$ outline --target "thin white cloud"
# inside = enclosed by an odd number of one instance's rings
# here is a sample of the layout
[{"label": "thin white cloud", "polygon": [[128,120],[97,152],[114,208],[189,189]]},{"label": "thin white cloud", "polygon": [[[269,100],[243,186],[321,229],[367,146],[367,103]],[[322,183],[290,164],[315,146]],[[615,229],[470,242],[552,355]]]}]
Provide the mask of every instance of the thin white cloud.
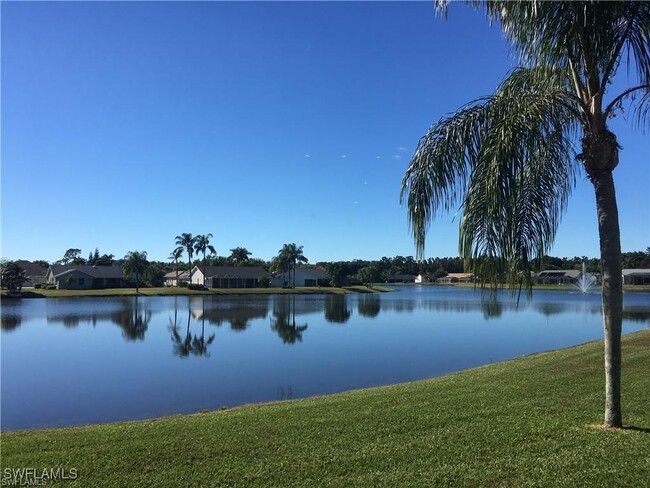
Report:
[{"label": "thin white cloud", "polygon": [[402,156],[398,154],[394,155],[393,158],[397,160],[402,159]]},{"label": "thin white cloud", "polygon": [[347,158],[347,155],[344,154],[340,157],[343,159]]},{"label": "thin white cloud", "polygon": [[309,158],[310,156],[310,154],[305,154],[304,156],[305,158]]}]

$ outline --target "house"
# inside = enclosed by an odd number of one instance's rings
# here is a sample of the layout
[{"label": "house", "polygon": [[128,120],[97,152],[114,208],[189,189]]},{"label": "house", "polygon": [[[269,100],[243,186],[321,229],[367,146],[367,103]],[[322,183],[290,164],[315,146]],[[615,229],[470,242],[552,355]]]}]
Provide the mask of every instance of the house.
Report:
[{"label": "house", "polygon": [[386,282],[389,283],[415,283],[417,278],[415,275],[407,274],[398,274],[396,275],[389,275],[387,278]]},{"label": "house", "polygon": [[[295,286],[313,287],[316,286],[329,286],[331,281],[325,270],[323,268],[315,266],[309,267],[300,267],[295,269]],[[280,274],[274,277],[271,282],[272,286],[294,286],[294,271],[292,270]]]},{"label": "house", "polygon": [[33,286],[37,284],[41,284],[45,282],[48,268],[39,265],[26,260],[18,260],[13,263],[25,271],[25,275],[28,280],[23,286],[29,287]]},{"label": "house", "polygon": [[628,285],[650,285],[650,269],[623,269],[622,272],[623,280],[623,284]]},{"label": "house", "polygon": [[210,266],[202,267],[195,266],[192,270],[191,279],[191,283],[199,285],[203,285],[208,288],[254,288],[262,286],[271,279],[271,274],[260,267],[248,266]]},{"label": "house", "polygon": [[560,284],[564,285],[575,284],[581,275],[581,271],[577,270],[543,270],[536,276],[535,280],[537,284]]},{"label": "house", "polygon": [[[164,280],[164,286],[179,286],[179,283],[188,283],[190,280],[190,274],[188,270],[182,271],[179,270],[178,272],[174,271],[165,274],[163,278]],[[178,283],[176,282],[178,277]]]},{"label": "house", "polygon": [[448,273],[447,275],[436,280],[439,283],[444,283],[448,284],[453,283],[467,283],[472,282],[474,277],[473,273]]},{"label": "house", "polygon": [[118,288],[123,286],[124,282],[122,268],[118,266],[97,266],[85,265],[75,266],[51,265],[48,270],[46,276],[46,283],[55,284],[57,289],[89,289]]}]

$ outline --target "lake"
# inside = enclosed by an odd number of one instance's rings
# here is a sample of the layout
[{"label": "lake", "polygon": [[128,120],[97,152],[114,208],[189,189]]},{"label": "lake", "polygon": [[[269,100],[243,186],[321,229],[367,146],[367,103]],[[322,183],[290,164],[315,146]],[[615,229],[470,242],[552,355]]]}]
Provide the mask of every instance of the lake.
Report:
[{"label": "lake", "polygon": [[[403,286],[393,293],[346,295],[267,295],[215,297],[138,297],[3,300],[2,306],[1,361],[1,430],[66,426],[139,419],[317,395],[426,378],[541,351],[562,348],[602,338],[600,295],[571,292],[535,292],[532,300],[515,303],[504,293],[496,303],[484,303],[472,289],[434,286]],[[625,293],[623,333],[650,328],[650,293]]]}]

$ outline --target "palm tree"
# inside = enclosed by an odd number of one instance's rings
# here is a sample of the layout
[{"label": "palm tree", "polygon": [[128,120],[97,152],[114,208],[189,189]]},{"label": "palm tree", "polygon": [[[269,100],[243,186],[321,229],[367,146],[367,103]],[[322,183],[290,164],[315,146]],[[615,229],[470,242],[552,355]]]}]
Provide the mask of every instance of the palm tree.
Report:
[{"label": "palm tree", "polygon": [[147,260],[147,251],[132,251],[127,253],[124,259],[123,269],[125,276],[129,277],[135,274],[136,288],[136,293],[139,293],[139,277],[145,273],[149,267],[149,263]]},{"label": "palm tree", "polygon": [[216,255],[216,250],[213,246],[209,244],[209,239],[214,236],[211,234],[207,234],[205,235],[197,235],[195,238],[194,248],[197,253],[203,253],[203,284],[205,287],[206,262],[205,257],[208,249],[212,255]]},{"label": "palm tree", "polygon": [[280,264],[287,266],[289,271],[293,270],[293,287],[295,287],[295,278],[296,266],[298,262],[305,264],[308,260],[303,253],[303,246],[298,246],[294,243],[289,244],[284,244],[282,249],[279,252],[278,258]]},{"label": "palm tree", "polygon": [[231,254],[228,259],[239,265],[249,260],[249,257],[252,253],[247,250],[246,248],[242,247],[237,247],[231,250],[230,248]]},{"label": "palm tree", "polygon": [[[650,2],[546,2],[538,1],[520,2],[496,1],[483,4],[489,18],[500,21],[505,36],[523,61],[523,66],[514,70],[491,96],[473,101],[454,114],[437,122],[421,139],[402,181],[401,200],[407,204],[409,221],[419,257],[423,256],[426,233],[433,216],[461,205],[459,250],[469,268],[486,283],[504,276],[513,288],[523,286],[530,290],[530,272],[549,250],[581,164],[595,190],[602,264],[602,304],[604,324],[606,384],[605,427],[622,427],[620,399],[621,360],[622,288],[620,235],[612,172],[619,162],[617,137],[608,128],[607,121],[625,101],[640,124],[647,123],[650,107]],[[621,92],[607,96],[620,63],[625,63],[640,81]],[[581,154],[574,154],[574,144],[581,147]]]},{"label": "palm tree", "polygon": [[184,249],[183,247],[179,246],[178,245],[172,252],[169,257],[169,259],[173,260],[175,264],[176,278],[176,285],[178,288],[179,284],[178,260],[182,257],[182,256]]},{"label": "palm tree", "polygon": [[188,255],[189,269],[189,277],[191,282],[192,261],[192,257],[194,252],[194,246],[196,238],[190,233],[183,233],[179,236],[175,236],[175,242],[176,246],[180,246],[186,251]]}]

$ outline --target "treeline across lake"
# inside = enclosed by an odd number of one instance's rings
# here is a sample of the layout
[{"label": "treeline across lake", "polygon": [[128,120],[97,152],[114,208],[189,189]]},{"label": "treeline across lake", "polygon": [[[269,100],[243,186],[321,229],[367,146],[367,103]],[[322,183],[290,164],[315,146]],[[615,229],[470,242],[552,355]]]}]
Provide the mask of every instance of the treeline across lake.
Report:
[{"label": "treeline across lake", "polygon": [[[325,270],[333,286],[344,285],[351,282],[376,283],[388,281],[390,277],[402,275],[422,275],[435,279],[443,277],[450,273],[460,273],[465,272],[463,260],[459,257],[440,257],[417,260],[412,256],[398,256],[392,257],[383,257],[378,260],[322,261],[314,263]],[[194,260],[192,264],[198,266],[258,266],[273,274],[282,273],[284,266],[279,265],[281,260],[276,257],[269,261],[254,257],[244,248],[234,248],[228,256],[209,255]],[[580,270],[584,262],[589,273],[600,274],[601,263],[599,258],[592,258],[585,256],[563,257],[545,256],[539,264],[539,270]],[[66,256],[56,263],[85,264],[108,266],[112,265],[123,266],[125,259],[115,259],[114,254],[100,254],[97,249],[86,259],[81,258],[80,249],[71,249],[66,252]],[[147,274],[141,278],[144,286],[162,286],[164,282],[164,274],[188,267],[176,261],[160,261],[150,260],[148,264]],[[622,253],[623,269],[650,269],[650,247],[643,251]],[[40,260],[32,262],[46,268],[50,263]]]}]

